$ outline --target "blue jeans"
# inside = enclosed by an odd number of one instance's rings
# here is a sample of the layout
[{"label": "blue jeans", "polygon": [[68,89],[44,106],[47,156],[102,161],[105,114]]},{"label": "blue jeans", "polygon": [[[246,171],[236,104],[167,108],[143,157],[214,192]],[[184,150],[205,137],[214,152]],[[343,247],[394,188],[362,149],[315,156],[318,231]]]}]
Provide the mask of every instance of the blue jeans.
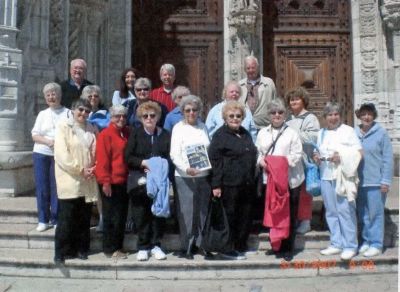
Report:
[{"label": "blue jeans", "polygon": [[329,181],[327,180],[321,180],[321,191],[326,211],[325,216],[330,232],[330,236],[331,246],[338,248],[356,251],[358,247],[357,236],[356,202],[348,202],[347,197],[337,195],[335,191],[336,184],[336,180]]},{"label": "blue jeans", "polygon": [[58,204],[57,199],[57,193],[55,177],[54,166],[54,157],[33,152],[33,156],[34,176],[35,177],[36,191],[37,204],[38,214],[39,223],[48,223],[57,224],[57,208]]},{"label": "blue jeans", "polygon": [[379,187],[359,187],[358,191],[357,204],[357,212],[359,224],[361,230],[361,234],[362,244],[366,244],[379,249],[383,249],[384,227],[384,209],[386,198],[386,194],[382,194]]}]

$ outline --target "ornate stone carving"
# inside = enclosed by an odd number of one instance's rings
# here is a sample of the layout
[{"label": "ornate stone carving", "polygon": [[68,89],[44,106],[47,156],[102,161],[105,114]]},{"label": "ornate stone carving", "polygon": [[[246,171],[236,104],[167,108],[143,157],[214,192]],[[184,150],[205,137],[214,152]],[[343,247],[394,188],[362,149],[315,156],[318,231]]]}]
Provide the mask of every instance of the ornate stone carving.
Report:
[{"label": "ornate stone carving", "polygon": [[55,1],[51,1],[50,6],[50,16],[49,39],[49,48],[51,52],[50,63],[53,64],[57,63],[62,57],[65,50],[64,42],[63,41],[65,22],[63,0],[57,0]]},{"label": "ornate stone carving", "polygon": [[253,55],[260,59],[260,51],[261,44],[260,39],[262,15],[260,12],[261,6],[259,0],[231,0],[230,10],[228,18],[229,34],[229,47],[228,51],[230,62],[230,79],[237,80],[243,77],[244,71],[243,64],[245,56]]},{"label": "ornate stone carving", "polygon": [[368,94],[377,92],[378,88],[378,72],[377,68],[378,62],[377,41],[378,43],[377,35],[376,10],[377,8],[374,0],[365,0],[360,3],[359,9],[360,17],[360,29],[361,63],[361,72],[362,92]]},{"label": "ornate stone carving", "polygon": [[383,0],[383,3],[380,8],[383,22],[386,24],[389,29],[394,30],[399,30],[400,28],[400,1],[398,0]]}]

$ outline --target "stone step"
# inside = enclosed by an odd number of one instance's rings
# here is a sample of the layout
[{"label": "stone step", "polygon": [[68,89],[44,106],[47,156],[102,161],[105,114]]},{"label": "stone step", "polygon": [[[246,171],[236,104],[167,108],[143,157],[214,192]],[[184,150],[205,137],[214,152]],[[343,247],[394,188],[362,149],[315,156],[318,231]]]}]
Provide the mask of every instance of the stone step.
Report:
[{"label": "stone step", "polygon": [[153,258],[146,262],[137,262],[135,254],[128,255],[128,259],[115,261],[106,257],[101,253],[95,253],[90,255],[88,260],[84,261],[75,259],[66,261],[64,266],[55,266],[53,262],[53,253],[43,249],[32,249],[0,248],[0,275],[5,276],[41,277],[50,278],[102,279],[161,280],[177,280],[194,279],[199,280],[232,279],[255,279],[301,277],[315,277],[321,275],[343,275],[381,273],[397,273],[398,267],[398,248],[387,248],[382,255],[369,259],[358,255],[350,261],[341,261],[339,255],[331,256],[321,256],[316,250],[309,250],[298,253],[291,262],[286,262],[276,258],[272,255],[267,255],[263,252],[247,253],[247,260],[239,261],[231,261],[223,260],[218,256],[213,260],[204,260],[202,256],[196,255],[194,260],[181,259],[167,253],[167,261],[158,261]]},{"label": "stone step", "polygon": [[[18,224],[0,223],[0,248],[11,248],[44,249],[54,249],[54,228],[41,232],[36,231],[36,224]],[[298,235],[296,239],[296,248],[300,250],[305,249],[320,249],[326,247],[329,242],[329,233],[326,231],[312,231],[304,235]],[[270,249],[269,234],[265,232],[255,234],[251,234],[248,243],[250,249],[255,250],[265,250]],[[168,233],[163,236],[162,247],[169,251],[177,251],[180,247],[180,241],[179,234]],[[102,251],[102,234],[95,231],[95,227],[91,227],[91,251]],[[136,249],[137,235],[133,233],[125,233],[124,248],[127,250],[132,251]]]}]

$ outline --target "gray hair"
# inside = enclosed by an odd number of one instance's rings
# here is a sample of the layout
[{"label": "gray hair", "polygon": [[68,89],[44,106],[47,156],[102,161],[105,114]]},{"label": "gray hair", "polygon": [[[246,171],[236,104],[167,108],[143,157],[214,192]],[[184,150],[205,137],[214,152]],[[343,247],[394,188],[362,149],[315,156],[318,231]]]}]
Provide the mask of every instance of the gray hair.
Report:
[{"label": "gray hair", "polygon": [[71,109],[74,110],[79,107],[85,107],[91,110],[92,108],[92,107],[88,99],[86,99],[80,98],[72,102],[72,104]]},{"label": "gray hair", "polygon": [[88,85],[84,87],[81,94],[81,98],[86,99],[88,99],[88,96],[92,93],[94,92],[98,94],[99,95],[99,99],[100,103],[102,102],[102,98],[101,91],[100,87],[97,85]]},{"label": "gray hair", "polygon": [[182,113],[183,113],[186,106],[189,105],[196,106],[196,109],[197,107],[199,114],[202,110],[203,104],[201,100],[198,96],[192,95],[188,95],[184,97],[183,97],[180,104],[180,108]]},{"label": "gray hair", "polygon": [[286,117],[287,110],[284,101],[280,98],[276,98],[267,104],[267,111],[269,116],[272,110],[273,111],[283,111]]},{"label": "gray hair", "polygon": [[183,97],[191,94],[189,89],[187,87],[183,86],[177,86],[172,92],[172,98],[174,101],[179,97]]},{"label": "gray hair", "polygon": [[246,56],[244,60],[245,67],[249,62],[254,61],[257,65],[257,67],[259,67],[259,63],[257,58],[255,56],[252,55]]},{"label": "gray hair", "polygon": [[160,77],[162,73],[162,71],[166,71],[172,75],[175,76],[175,67],[171,64],[165,63],[167,64],[163,64],[160,69]]},{"label": "gray hair", "polygon": [[70,67],[73,67],[75,63],[80,62],[82,63],[86,71],[87,67],[87,65],[85,61],[85,60],[78,58],[79,59],[75,59],[71,60],[70,65]]},{"label": "gray hair", "polygon": [[151,81],[147,78],[140,77],[142,78],[138,78],[135,82],[134,88],[139,87],[145,87],[149,88],[150,91],[151,89]]},{"label": "gray hair", "polygon": [[58,83],[52,82],[51,83],[47,83],[43,88],[43,94],[46,95],[49,91],[53,91],[55,92],[58,99],[61,99],[62,93],[61,87]]},{"label": "gray hair", "polygon": [[127,115],[128,109],[124,106],[120,104],[116,104],[118,105],[111,106],[109,110],[111,117],[117,115]]},{"label": "gray hair", "polygon": [[324,119],[329,113],[335,112],[338,112],[341,117],[342,113],[342,108],[340,104],[334,101],[329,101],[325,106],[323,110],[323,115]]},{"label": "gray hair", "polygon": [[225,100],[226,98],[227,93],[227,89],[228,87],[233,85],[237,86],[237,87],[239,90],[239,99],[242,94],[242,90],[241,87],[237,81],[231,80],[233,81],[230,81],[225,85],[223,90],[222,93],[222,99]]}]

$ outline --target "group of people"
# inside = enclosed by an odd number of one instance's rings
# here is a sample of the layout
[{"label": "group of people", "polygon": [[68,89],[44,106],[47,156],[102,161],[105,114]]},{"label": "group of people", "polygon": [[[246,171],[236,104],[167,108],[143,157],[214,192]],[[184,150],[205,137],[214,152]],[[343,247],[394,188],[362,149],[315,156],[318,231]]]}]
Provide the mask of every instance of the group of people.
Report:
[{"label": "group of people", "polygon": [[[372,103],[363,104],[355,113],[362,123],[355,129],[342,123],[342,108],[335,102],[328,102],[323,112],[327,127],[320,129],[319,119],[308,111],[309,95],[302,86],[288,91],[283,99],[277,97],[274,82],[260,74],[258,60],[251,55],[245,58],[246,78],[238,82],[230,80],[224,88],[221,102],[215,105],[203,119],[203,101],[184,86],[175,86],[175,67],[165,63],[160,70],[161,87],[152,90],[150,80],[140,76],[140,72],[133,67],[122,71],[119,90],[114,91],[111,108],[107,109],[99,87],[86,80],[86,62],[81,59],[71,60],[70,78],[60,84],[52,83],[44,85],[43,92],[48,108],[39,113],[32,131],[34,143],[33,155],[38,214],[38,232],[55,227],[55,262],[59,264],[70,258],[87,259],[90,245],[90,222],[93,203],[97,202],[103,236],[103,252],[108,257],[122,259],[128,256],[123,247],[125,227],[129,211],[133,217],[138,235],[137,246],[137,261],[147,261],[151,255],[158,260],[167,259],[161,245],[166,220],[171,214],[169,203],[170,185],[173,190],[176,216],[179,224],[181,243],[180,257],[192,259],[197,252],[208,259],[216,255],[201,248],[203,229],[211,197],[220,200],[225,210],[229,227],[229,241],[219,255],[225,259],[246,260],[247,242],[255,213],[254,209],[262,197],[263,224],[268,227],[272,254],[290,261],[295,253],[296,233],[307,233],[311,228],[312,196],[306,192],[304,161],[313,161],[319,166],[326,219],[331,234],[330,245],[320,253],[324,255],[341,254],[342,260],[350,259],[359,252],[368,257],[378,255],[383,249],[384,215],[385,198],[391,184],[392,172],[392,150],[390,140],[385,130],[375,122],[378,112]],[[197,164],[191,155],[193,151],[204,160]],[[361,229],[361,245],[358,244],[357,222]]]}]

